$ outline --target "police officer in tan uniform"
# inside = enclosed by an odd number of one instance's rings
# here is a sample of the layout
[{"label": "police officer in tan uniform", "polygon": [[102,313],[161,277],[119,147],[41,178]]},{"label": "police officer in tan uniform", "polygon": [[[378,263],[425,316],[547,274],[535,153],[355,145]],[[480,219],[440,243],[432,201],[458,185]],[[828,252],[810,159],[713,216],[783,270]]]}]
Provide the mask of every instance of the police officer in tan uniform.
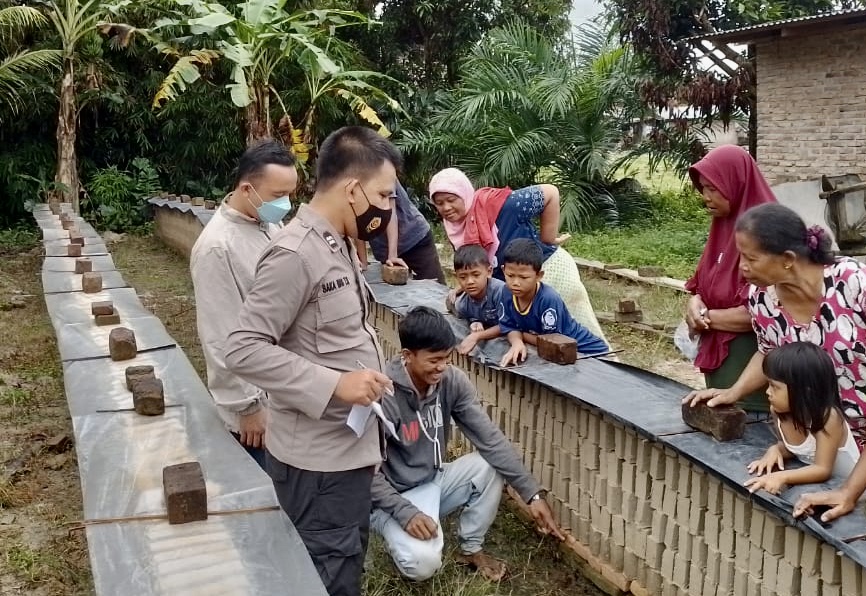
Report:
[{"label": "police officer in tan uniform", "polygon": [[360,596],[360,580],[367,543],[371,505],[370,489],[375,465],[382,459],[376,416],[369,416],[358,434],[346,425],[353,405],[367,406],[392,387],[389,379],[380,372],[384,363],[375,331],[368,322],[369,303],[352,238],[366,240],[386,231],[401,158],[392,144],[367,127],[346,127],[331,134],[320,147],[315,195],[275,237],[259,261],[254,282],[226,345],[225,362],[232,372],[268,393],[267,466],[281,506],[299,531],[330,596]]}]

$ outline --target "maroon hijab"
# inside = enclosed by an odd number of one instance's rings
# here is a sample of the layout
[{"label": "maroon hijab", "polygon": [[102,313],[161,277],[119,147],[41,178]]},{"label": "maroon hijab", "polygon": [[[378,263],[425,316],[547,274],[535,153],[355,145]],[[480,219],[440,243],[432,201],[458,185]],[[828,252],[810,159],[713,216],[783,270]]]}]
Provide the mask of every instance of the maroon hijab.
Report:
[{"label": "maroon hijab", "polygon": [[[777,201],[751,155],[736,145],[723,145],[712,150],[702,159],[689,169],[689,174],[696,189],[701,192],[700,176],[712,183],[730,204],[730,214],[726,217],[714,217],[710,227],[708,239],[694,276],[686,282],[686,289],[693,294],[699,294],[708,309],[725,309],[744,305],[748,297],[748,285],[742,277],[739,268],[739,256],[735,242],[735,226],[737,218],[747,210],[760,204]],[[728,355],[728,345],[738,334],[709,330],[701,335],[699,354],[695,363],[703,372],[710,372],[719,368]]]}]

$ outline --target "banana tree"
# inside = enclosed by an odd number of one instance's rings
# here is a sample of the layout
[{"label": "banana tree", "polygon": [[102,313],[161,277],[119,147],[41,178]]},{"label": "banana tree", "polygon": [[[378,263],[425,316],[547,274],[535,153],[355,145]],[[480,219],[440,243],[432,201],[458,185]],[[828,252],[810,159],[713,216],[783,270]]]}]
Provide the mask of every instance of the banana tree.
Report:
[{"label": "banana tree", "polygon": [[[156,108],[173,99],[201,78],[201,69],[220,59],[231,62],[231,82],[225,86],[234,104],[244,110],[247,145],[273,134],[271,99],[280,97],[275,82],[277,73],[292,65],[303,68],[310,91],[310,107],[302,131],[313,118],[315,100],[323,94],[343,90],[343,96],[362,118],[378,126],[383,126],[375,112],[367,103],[367,97],[388,95],[363,80],[377,74],[364,71],[347,71],[328,53],[332,46],[342,44],[332,36],[336,28],[369,23],[367,19],[358,12],[334,9],[285,11],[286,0],[248,0],[237,4],[234,13],[222,5],[194,0],[174,0],[175,7],[148,32],[160,51],[177,59],[155,95],[153,103]],[[304,154],[302,144],[309,144],[309,134],[297,134],[287,111],[280,101],[284,115],[280,123],[280,135],[293,140],[299,153]],[[179,30],[190,35],[177,36]]]},{"label": "banana tree", "polygon": [[89,0],[82,2],[78,0],[38,1],[46,9],[47,17],[54,27],[59,40],[62,63],[62,71],[59,87],[59,108],[56,132],[57,150],[57,168],[55,176],[56,185],[63,190],[58,193],[73,204],[75,211],[79,209],[79,190],[80,186],[76,148],[78,117],[75,80],[75,70],[78,45],[89,36],[97,34],[102,22],[113,14],[133,5],[133,0],[121,0],[111,3]]}]

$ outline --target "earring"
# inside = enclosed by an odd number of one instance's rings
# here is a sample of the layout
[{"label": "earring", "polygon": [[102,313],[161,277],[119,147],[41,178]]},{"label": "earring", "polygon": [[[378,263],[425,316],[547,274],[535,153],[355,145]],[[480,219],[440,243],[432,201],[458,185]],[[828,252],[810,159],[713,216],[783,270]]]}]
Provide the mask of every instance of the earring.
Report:
[{"label": "earring", "polygon": [[791,267],[790,263],[789,265],[784,266],[784,269],[789,270]]}]

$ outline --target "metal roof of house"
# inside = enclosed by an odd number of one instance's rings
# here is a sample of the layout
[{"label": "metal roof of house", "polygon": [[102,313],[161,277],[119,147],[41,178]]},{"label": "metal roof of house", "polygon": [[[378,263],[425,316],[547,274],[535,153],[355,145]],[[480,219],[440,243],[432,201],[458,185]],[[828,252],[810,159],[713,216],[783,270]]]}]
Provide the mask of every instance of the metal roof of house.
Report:
[{"label": "metal roof of house", "polygon": [[834,28],[854,24],[866,24],[866,9],[846,9],[809,16],[799,17],[759,24],[726,31],[720,31],[692,37],[688,40],[709,40],[733,43],[740,43],[775,37],[786,37],[794,33],[798,29],[830,26]]}]

